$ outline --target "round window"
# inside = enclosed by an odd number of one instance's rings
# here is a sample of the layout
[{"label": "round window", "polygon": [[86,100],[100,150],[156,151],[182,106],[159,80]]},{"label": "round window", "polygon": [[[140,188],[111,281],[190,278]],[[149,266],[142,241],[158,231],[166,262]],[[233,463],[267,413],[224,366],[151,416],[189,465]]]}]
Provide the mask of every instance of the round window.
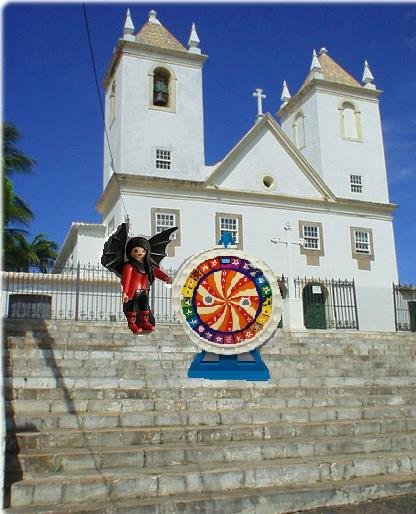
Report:
[{"label": "round window", "polygon": [[267,189],[275,189],[276,187],[276,183],[274,177],[273,177],[269,175],[265,175],[262,180],[263,186]]}]

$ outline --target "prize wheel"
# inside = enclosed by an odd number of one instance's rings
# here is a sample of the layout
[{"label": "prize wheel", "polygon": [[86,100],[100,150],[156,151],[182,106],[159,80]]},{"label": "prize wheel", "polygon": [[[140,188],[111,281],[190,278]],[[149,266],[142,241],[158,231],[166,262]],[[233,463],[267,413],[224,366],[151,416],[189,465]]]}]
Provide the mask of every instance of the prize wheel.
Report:
[{"label": "prize wheel", "polygon": [[220,248],[199,253],[187,260],[179,270],[173,285],[173,298],[176,302],[175,309],[176,315],[191,339],[203,350],[219,354],[231,355],[250,351],[268,340],[278,326],[281,316],[281,296],[277,281],[271,269],[261,261],[249,258],[240,250]]}]

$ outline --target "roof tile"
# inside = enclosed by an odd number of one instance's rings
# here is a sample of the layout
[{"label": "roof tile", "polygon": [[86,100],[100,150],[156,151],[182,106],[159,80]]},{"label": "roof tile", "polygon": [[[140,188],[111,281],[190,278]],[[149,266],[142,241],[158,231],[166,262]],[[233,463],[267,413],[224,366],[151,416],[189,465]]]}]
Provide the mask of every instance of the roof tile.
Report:
[{"label": "roof tile", "polygon": [[[322,73],[324,80],[331,82],[358,87],[361,87],[361,84],[356,80],[347,72],[330,57],[325,53],[321,53],[318,58],[321,65],[321,69],[320,72]],[[299,91],[301,90],[313,79],[314,73],[310,72],[306,78]]]},{"label": "roof tile", "polygon": [[166,29],[163,25],[150,22],[147,22],[137,34],[136,37],[136,41],[140,43],[146,44],[157,47],[183,51],[187,52],[187,49]]}]

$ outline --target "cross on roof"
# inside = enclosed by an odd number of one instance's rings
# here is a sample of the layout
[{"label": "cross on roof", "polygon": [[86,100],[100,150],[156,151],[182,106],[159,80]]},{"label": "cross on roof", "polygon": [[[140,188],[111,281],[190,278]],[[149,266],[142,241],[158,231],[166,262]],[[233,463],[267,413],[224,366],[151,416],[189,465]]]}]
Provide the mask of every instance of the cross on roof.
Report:
[{"label": "cross on roof", "polygon": [[263,116],[262,107],[262,99],[266,98],[266,95],[263,94],[263,90],[259,88],[257,88],[253,94],[253,97],[257,97],[257,104],[258,110],[257,117],[259,117]]}]

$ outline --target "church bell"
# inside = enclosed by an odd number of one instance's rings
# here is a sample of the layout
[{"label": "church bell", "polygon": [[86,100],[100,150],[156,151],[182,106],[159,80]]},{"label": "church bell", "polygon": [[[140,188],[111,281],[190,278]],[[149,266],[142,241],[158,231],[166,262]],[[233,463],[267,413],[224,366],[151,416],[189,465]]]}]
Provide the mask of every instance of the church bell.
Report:
[{"label": "church bell", "polygon": [[163,106],[167,105],[167,97],[169,96],[161,91],[160,91],[156,93],[154,103],[159,106]]}]

